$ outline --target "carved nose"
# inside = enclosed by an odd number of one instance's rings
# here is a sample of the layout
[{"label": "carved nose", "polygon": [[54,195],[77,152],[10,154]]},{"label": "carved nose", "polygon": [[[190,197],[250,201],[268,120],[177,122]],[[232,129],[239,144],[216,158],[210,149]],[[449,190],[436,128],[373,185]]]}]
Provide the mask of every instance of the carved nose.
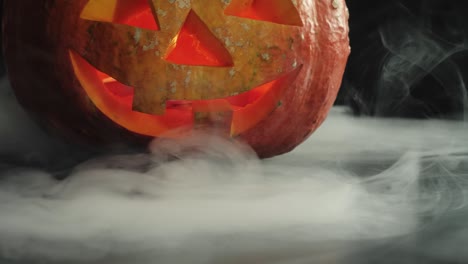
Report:
[{"label": "carved nose", "polygon": [[188,14],[188,15],[181,29],[177,35],[173,40],[169,48],[165,59],[171,63],[187,65],[207,66],[218,67],[228,67],[233,66],[233,61],[229,52],[218,38],[215,37],[208,27],[192,9]]}]

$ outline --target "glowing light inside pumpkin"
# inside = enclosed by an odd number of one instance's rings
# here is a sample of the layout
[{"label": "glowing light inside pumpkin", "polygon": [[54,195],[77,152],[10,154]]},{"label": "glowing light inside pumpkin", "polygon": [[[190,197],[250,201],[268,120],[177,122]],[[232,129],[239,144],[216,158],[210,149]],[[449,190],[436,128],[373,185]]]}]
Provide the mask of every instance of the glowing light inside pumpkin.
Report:
[{"label": "glowing light inside pumpkin", "polygon": [[[215,123],[219,126],[224,126],[232,136],[239,134],[246,131],[265,118],[276,108],[285,89],[293,83],[300,71],[300,67],[273,80],[249,91],[235,96],[211,100],[167,100],[165,115],[150,115],[132,110],[134,95],[134,89],[117,81],[110,76],[98,70],[74,51],[70,51],[70,57],[77,77],[81,84],[96,107],[112,120],[131,131],[150,136],[156,136],[177,137],[189,131],[194,127],[209,122]],[[232,66],[232,57],[222,44],[209,30],[195,12],[190,11],[185,22],[176,38],[165,59],[171,62],[178,64],[212,66]],[[147,0],[91,0],[81,14],[81,18],[93,20],[125,24],[147,29],[159,29],[152,9]],[[266,3],[261,1],[251,7],[256,10]],[[112,10],[103,12],[101,10]]]}]

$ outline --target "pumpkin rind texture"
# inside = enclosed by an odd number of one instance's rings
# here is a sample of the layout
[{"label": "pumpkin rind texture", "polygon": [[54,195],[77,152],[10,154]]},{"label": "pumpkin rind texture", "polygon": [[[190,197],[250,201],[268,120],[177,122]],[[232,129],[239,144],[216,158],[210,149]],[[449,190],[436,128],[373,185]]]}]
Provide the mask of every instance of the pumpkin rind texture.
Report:
[{"label": "pumpkin rind texture", "polygon": [[325,119],[336,98],[350,51],[348,35],[348,11],[344,0],[202,0],[180,1],[154,0],[4,0],[3,40],[6,60],[10,81],[19,102],[49,130],[71,140],[99,146],[120,143],[143,146],[154,137],[181,137],[194,130],[209,128],[239,139],[250,145],[260,157],[265,158],[289,152],[311,135]]}]

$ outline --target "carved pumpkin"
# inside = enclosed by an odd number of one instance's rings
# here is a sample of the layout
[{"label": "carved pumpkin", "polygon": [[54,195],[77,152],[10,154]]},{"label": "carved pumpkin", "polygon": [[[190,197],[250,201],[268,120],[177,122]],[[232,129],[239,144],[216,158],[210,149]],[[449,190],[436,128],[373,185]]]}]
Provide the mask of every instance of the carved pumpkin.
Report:
[{"label": "carved pumpkin", "polygon": [[347,10],[343,0],[75,0],[39,0],[29,1],[5,0],[4,41],[10,79],[19,101],[50,128],[74,139],[82,139],[95,144],[144,142],[153,137],[179,137],[195,129],[210,128],[245,141],[251,145],[262,158],[287,152],[303,141],[320,125],[335,100],[349,53]]}]

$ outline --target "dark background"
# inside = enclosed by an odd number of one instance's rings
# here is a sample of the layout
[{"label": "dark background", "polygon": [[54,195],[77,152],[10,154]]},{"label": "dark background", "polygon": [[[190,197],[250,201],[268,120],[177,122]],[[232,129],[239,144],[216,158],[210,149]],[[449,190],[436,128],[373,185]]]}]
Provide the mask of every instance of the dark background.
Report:
[{"label": "dark background", "polygon": [[466,1],[420,0],[392,1],[349,0],[347,2],[350,12],[350,37],[352,50],[337,103],[350,105],[356,114],[379,116],[392,116],[426,118],[430,117],[441,118],[460,118],[465,105],[466,95],[465,81],[468,76],[468,52],[466,51],[468,23],[467,9],[468,5]]}]

